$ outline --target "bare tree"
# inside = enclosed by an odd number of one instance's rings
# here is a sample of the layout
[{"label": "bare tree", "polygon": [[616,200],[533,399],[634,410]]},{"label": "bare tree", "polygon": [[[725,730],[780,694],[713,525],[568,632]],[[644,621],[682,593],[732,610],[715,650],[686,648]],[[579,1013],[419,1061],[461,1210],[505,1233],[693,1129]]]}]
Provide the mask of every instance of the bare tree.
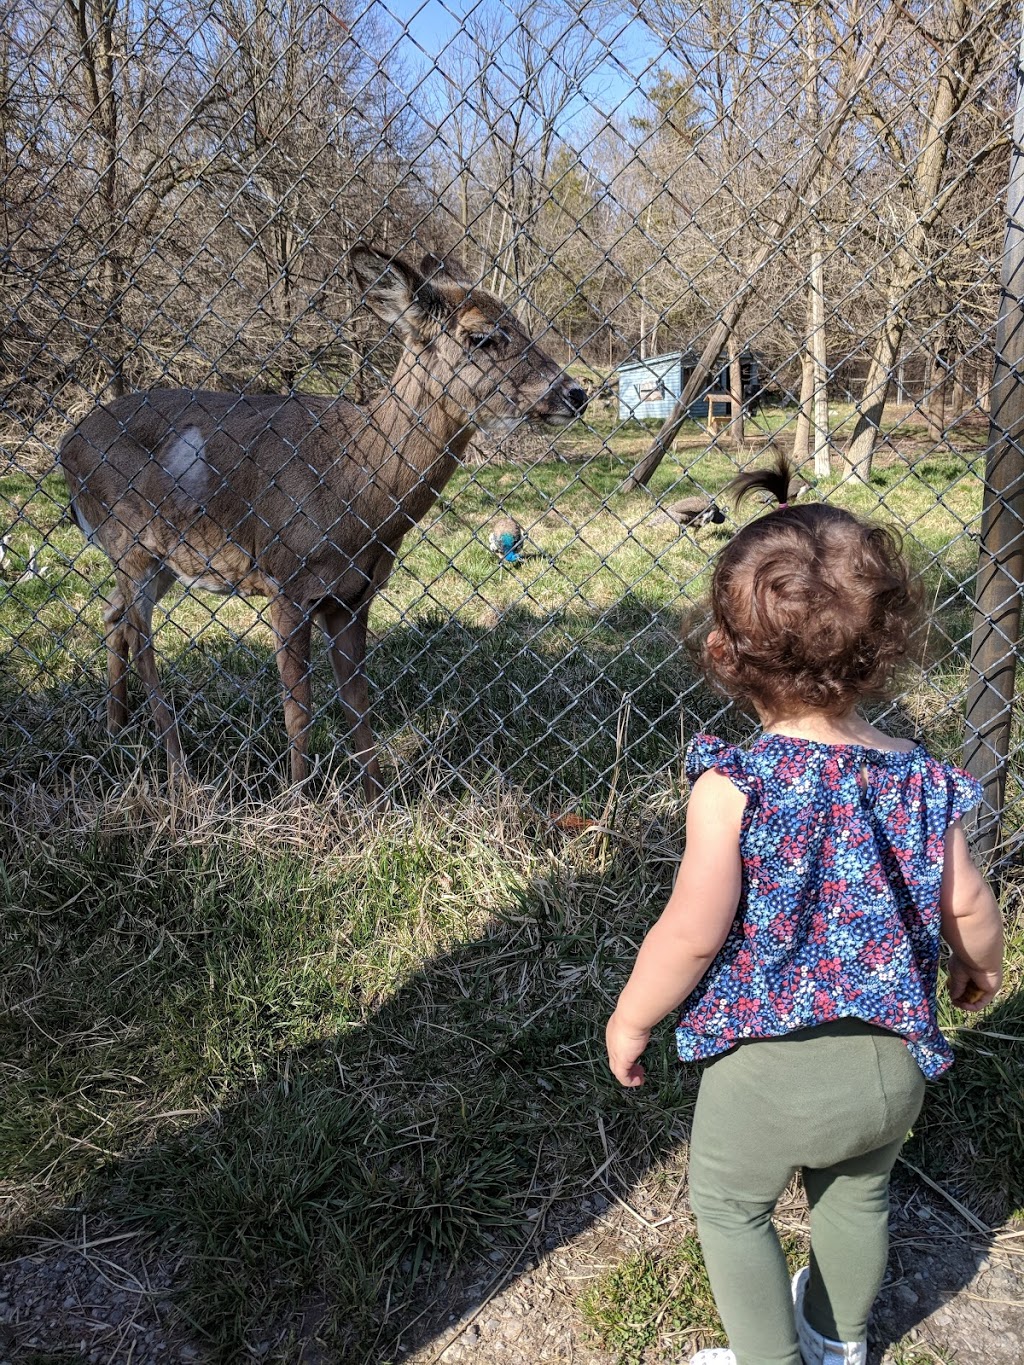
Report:
[{"label": "bare tree", "polygon": [[[488,286],[499,297],[513,297],[526,309],[524,290],[546,258],[538,222],[553,184],[557,155],[565,147],[560,132],[575,101],[606,55],[604,36],[612,8],[607,2],[588,6],[585,23],[570,0],[515,0],[514,4],[484,3],[470,11],[459,34],[437,61],[444,83],[433,122],[439,131],[441,148],[433,171],[444,198],[456,197],[454,216],[469,236],[475,263],[489,262]],[[454,110],[449,103],[452,88],[460,95]]]},{"label": "bare tree", "polygon": [[[678,401],[643,459],[627,480],[627,488],[646,484],[671,446],[693,401],[702,393],[732,335],[738,330],[765,267],[779,255],[779,242],[791,232],[804,213],[804,207],[824,164],[828,160],[885,42],[894,16],[891,9],[873,34],[872,40],[850,65],[832,111],[805,155],[793,183],[775,181],[779,195],[772,201],[770,220],[766,210],[761,242],[746,264],[743,278],[720,311],[718,318],[709,331],[700,359],[692,371]],[[852,23],[849,32],[851,44],[859,26]]]},{"label": "bare tree", "polygon": [[[857,418],[847,454],[849,474],[866,482],[870,474],[895,365],[902,345],[915,290],[928,275],[934,258],[933,233],[942,215],[971,173],[971,165],[949,176],[950,149],[986,64],[1005,49],[1001,40],[1010,8],[1000,0],[977,7],[964,0],[941,0],[918,22],[903,10],[884,76],[876,76],[862,106],[878,144],[884,148],[895,177],[884,193],[891,196],[891,244],[881,317],[877,324],[866,383],[857,405]],[[990,155],[990,146],[978,150],[977,162]]]}]

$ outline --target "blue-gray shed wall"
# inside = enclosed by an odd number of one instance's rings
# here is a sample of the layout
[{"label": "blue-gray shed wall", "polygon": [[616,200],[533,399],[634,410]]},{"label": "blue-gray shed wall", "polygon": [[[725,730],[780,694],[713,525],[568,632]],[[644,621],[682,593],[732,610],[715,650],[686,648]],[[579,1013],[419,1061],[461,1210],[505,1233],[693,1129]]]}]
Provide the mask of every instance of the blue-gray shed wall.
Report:
[{"label": "blue-gray shed wall", "polygon": [[620,420],[631,418],[654,418],[663,420],[670,415],[681,392],[681,356],[669,355],[621,366],[618,373],[619,413]]},{"label": "blue-gray shed wall", "polygon": [[[618,368],[619,419],[652,418],[663,421],[670,416],[682,391],[682,387],[696,360],[696,356],[678,352],[624,364]],[[704,396],[694,401],[688,409],[689,417],[705,422],[708,415],[708,398]],[[723,375],[710,382],[706,391],[723,391],[726,379]],[[728,403],[716,404],[716,415],[728,416]],[[751,362],[752,373],[756,376],[756,364]]]}]

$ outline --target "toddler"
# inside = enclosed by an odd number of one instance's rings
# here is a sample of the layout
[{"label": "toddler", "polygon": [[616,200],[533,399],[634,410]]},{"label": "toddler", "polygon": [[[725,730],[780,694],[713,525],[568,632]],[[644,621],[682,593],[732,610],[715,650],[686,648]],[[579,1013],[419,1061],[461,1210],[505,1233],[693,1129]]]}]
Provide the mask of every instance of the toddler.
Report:
[{"label": "toddler", "polygon": [[[625,1087],[644,1083],[641,1059],[653,1026],[682,1003],[676,1035],[680,1058],[705,1061],[690,1142],[690,1193],[710,1281],[730,1347],[699,1351],[690,1365],[866,1365],[868,1315],[884,1274],[888,1244],[888,1186],[892,1167],[922,1102],[925,1081],[943,1073],[954,1058],[935,1021],[940,937],[949,945],[948,986],[954,1005],[976,1012],[990,1003],[1001,985],[1002,923],[993,895],[971,860],[959,817],[980,799],[980,786],[963,772],[934,760],[921,745],[890,737],[861,718],[857,703],[886,695],[916,624],[918,597],[894,535],[833,506],[785,504],[792,469],[781,459],[777,467],[736,479],[737,498],[766,489],[781,505],[740,530],[716,561],[711,590],[712,625],[703,648],[704,669],[719,689],[754,706],[764,730],[748,750],[699,734],[687,748],[686,769],[691,784],[685,853],[666,909],[646,937],[606,1030],[610,1069]],[[776,1201],[799,1169],[810,1207],[811,1263],[790,1283],[771,1219]]]}]

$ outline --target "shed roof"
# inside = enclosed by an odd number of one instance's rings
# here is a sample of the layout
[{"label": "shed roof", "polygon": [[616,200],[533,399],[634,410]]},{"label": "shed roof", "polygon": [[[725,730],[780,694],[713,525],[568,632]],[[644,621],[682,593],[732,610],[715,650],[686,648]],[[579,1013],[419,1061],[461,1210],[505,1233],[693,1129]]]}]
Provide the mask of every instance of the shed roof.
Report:
[{"label": "shed roof", "polygon": [[616,369],[616,373],[625,373],[632,369],[644,369],[682,362],[688,364],[695,364],[699,357],[698,353],[692,350],[683,351],[678,350],[640,359],[635,359],[622,362]]},{"label": "shed roof", "polygon": [[[700,353],[693,349],[671,351],[641,359],[637,358],[625,361],[618,365],[614,373],[625,373],[632,369],[643,369],[677,363],[692,367],[700,358]],[[740,353],[740,359],[749,360],[754,357],[754,351],[745,347]],[[726,359],[724,352],[721,359]]]}]

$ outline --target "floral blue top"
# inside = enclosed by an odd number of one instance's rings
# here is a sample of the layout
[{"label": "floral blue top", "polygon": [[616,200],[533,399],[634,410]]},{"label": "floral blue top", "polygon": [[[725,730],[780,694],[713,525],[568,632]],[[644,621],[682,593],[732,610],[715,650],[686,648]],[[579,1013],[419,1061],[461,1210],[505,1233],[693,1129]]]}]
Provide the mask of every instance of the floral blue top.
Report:
[{"label": "floral blue top", "polygon": [[708,735],[696,735],[686,751],[686,773],[691,783],[710,767],[728,777],[747,798],[741,827],[742,889],[736,918],[715,961],[683,1005],[676,1036],[682,1060],[705,1059],[727,1050],[743,1039],[771,1037],[845,1017],[855,1017],[902,1035],[926,1077],[939,1076],[953,1061],[952,1051],[936,1025],[936,1000],[940,929],[939,902],[946,828],[981,799],[981,786],[964,772],[934,760],[922,746],[903,753],[764,734],[747,751]]}]

